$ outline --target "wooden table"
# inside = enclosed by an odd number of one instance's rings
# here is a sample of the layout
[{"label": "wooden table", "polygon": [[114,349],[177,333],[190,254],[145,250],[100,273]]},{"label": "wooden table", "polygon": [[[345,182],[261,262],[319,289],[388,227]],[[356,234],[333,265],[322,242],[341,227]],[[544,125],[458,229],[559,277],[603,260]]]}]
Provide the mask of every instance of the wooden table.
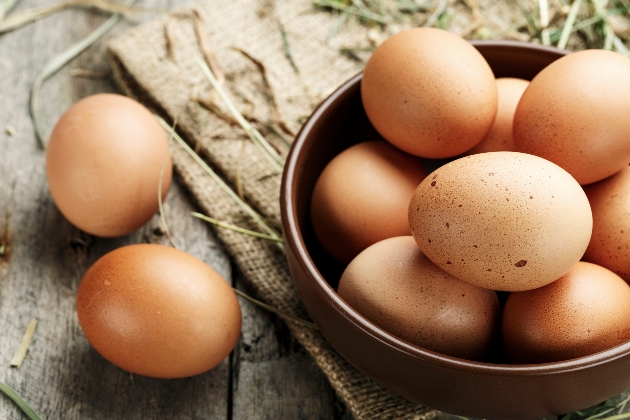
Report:
[{"label": "wooden table", "polygon": [[[109,363],[91,348],[79,326],[75,309],[75,294],[81,278],[90,265],[104,254],[123,245],[146,242],[168,244],[157,215],[136,233],[118,239],[102,239],[85,234],[66,221],[52,202],[45,175],[45,153],[37,144],[29,112],[29,96],[32,83],[48,60],[91,32],[108,18],[110,14],[76,8],[64,11],[0,37],[0,249],[6,248],[0,256],[0,380],[16,389],[43,419],[214,419],[275,420],[330,419],[351,420],[351,416],[312,359],[277,317],[242,300],[243,325],[240,340],[229,358],[210,372],[187,379],[161,380],[131,375]],[[104,53],[107,40],[156,15],[135,15],[124,19],[107,35],[48,81],[40,92],[44,125],[49,133],[63,112],[76,101],[91,94],[116,91]],[[189,216],[190,210],[197,210],[184,189],[176,181],[171,187],[165,205],[170,230],[178,247],[205,261],[240,289],[250,292],[209,225]],[[27,356],[20,369],[10,368],[10,362],[32,317],[39,322]],[[0,420],[26,419],[11,400],[0,394]],[[192,0],[139,0],[139,6],[167,9],[180,8]],[[15,11],[52,4],[61,0],[22,0]],[[87,70],[104,78],[72,77],[72,69]],[[453,420],[458,417],[442,414],[438,420]]]},{"label": "wooden table", "polygon": [[[82,275],[95,260],[109,251],[126,244],[149,242],[168,244],[160,230],[157,216],[137,232],[122,238],[104,239],[89,236],[70,225],[59,212],[51,199],[45,176],[45,153],[36,142],[28,108],[30,87],[47,60],[86,35],[108,18],[109,14],[82,9],[63,11],[0,37],[0,242],[8,251],[0,256],[0,380],[16,389],[44,419],[347,419],[351,417],[309,355],[291,336],[278,318],[241,300],[243,326],[240,340],[230,357],[212,371],[195,377],[178,380],[160,380],[131,375],[106,361],[90,347],[79,326],[75,310],[75,294]],[[45,127],[49,133],[59,117],[73,102],[90,94],[117,91],[111,75],[99,80],[73,77],[69,70],[79,68],[98,73],[109,73],[104,54],[107,39],[153,17],[149,15],[136,15],[122,20],[114,30],[46,83],[40,95]],[[241,289],[247,290],[225,251],[208,226],[188,215],[195,208],[181,186],[174,183],[165,202],[169,224],[177,246],[205,261]],[[10,368],[10,362],[32,317],[39,321],[28,355],[20,369]],[[0,394],[0,419],[26,419],[12,401]],[[185,0],[141,0],[138,5],[171,9],[185,5]],[[23,0],[15,10],[52,4],[58,0]],[[12,126],[14,135],[4,131]]]}]

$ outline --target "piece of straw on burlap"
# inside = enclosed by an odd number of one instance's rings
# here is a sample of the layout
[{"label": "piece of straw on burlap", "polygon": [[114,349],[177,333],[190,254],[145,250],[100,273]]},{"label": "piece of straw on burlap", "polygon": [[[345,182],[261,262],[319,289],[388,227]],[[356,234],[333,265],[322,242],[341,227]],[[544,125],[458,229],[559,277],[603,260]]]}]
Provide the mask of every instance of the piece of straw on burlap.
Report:
[{"label": "piece of straw on burlap", "polygon": [[[171,122],[176,121],[178,129],[207,162],[238,191],[248,203],[273,224],[280,220],[279,200],[280,174],[272,168],[238,126],[221,114],[225,108],[213,92],[197,62],[210,54],[215,62],[210,65],[224,75],[224,86],[240,111],[259,126],[269,140],[286,156],[289,144],[281,139],[291,139],[314,106],[344,81],[363,69],[363,64],[354,57],[346,57],[330,46],[356,45],[367,40],[367,29],[358,25],[341,29],[330,43],[325,42],[339,20],[329,13],[313,12],[312,2],[305,0],[263,3],[258,0],[205,0],[169,16],[137,27],[110,42],[107,51],[116,79],[124,93],[141,101]],[[388,392],[359,372],[343,359],[318,332],[288,321],[289,329],[313,357],[356,419],[432,419],[437,411],[411,403]],[[264,301],[282,311],[298,317],[308,317],[292,283],[284,255],[275,244],[220,228],[217,234],[252,287]],[[219,220],[245,227],[256,228],[235,202],[193,160],[181,147],[172,144],[173,161],[182,181],[208,215]],[[208,110],[204,102],[219,108],[218,112]],[[194,24],[206,22],[201,31]]]}]

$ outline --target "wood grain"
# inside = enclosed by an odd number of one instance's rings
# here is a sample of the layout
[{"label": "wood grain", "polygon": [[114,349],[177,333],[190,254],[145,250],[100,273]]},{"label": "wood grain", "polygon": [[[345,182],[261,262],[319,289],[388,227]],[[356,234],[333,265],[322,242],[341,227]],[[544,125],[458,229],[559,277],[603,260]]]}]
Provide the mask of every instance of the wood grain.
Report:
[{"label": "wood grain", "polygon": [[[248,302],[241,301],[244,324],[241,339],[233,355],[232,388],[234,393],[233,402],[233,420],[262,419],[331,419],[348,420],[352,418],[331,388],[327,380],[308,353],[290,334],[286,326],[275,315],[270,314]],[[237,287],[249,294],[250,291],[243,282],[241,276],[237,276]]]},{"label": "wood grain", "polygon": [[[85,10],[69,10],[0,37],[0,244],[7,244],[8,252],[0,257],[0,380],[15,388],[44,419],[350,419],[349,415],[309,356],[278,319],[242,300],[243,326],[241,339],[232,355],[213,371],[191,378],[176,380],[161,380],[130,375],[107,362],[90,347],[78,324],[75,309],[75,292],[82,275],[93,262],[107,252],[123,245],[142,242],[167,243],[166,237],[161,233],[157,216],[139,231],[122,238],[104,239],[89,236],[70,225],[53,205],[45,178],[45,153],[37,147],[28,111],[28,98],[31,85],[46,60],[86,35],[107,19],[109,14]],[[123,20],[112,32],[47,82],[40,94],[44,124],[49,132],[61,114],[75,101],[90,94],[117,91],[111,79],[99,80],[72,77],[69,69],[78,68],[100,73],[109,71],[104,55],[105,41],[152,16],[142,16]],[[196,208],[181,187],[175,182],[166,200],[166,211],[171,232],[178,247],[206,261],[227,279],[234,278],[229,257],[206,224],[188,215]],[[37,318],[39,325],[21,369],[10,368],[10,361],[21,340],[30,318]],[[8,399],[0,395],[0,419],[24,419],[20,410]],[[184,5],[186,1],[147,0],[137,3],[145,7],[175,8]],[[15,10],[52,4],[43,0],[24,0]],[[8,124],[16,130],[13,137],[4,132]],[[237,280],[239,288],[247,288],[241,280]]]}]

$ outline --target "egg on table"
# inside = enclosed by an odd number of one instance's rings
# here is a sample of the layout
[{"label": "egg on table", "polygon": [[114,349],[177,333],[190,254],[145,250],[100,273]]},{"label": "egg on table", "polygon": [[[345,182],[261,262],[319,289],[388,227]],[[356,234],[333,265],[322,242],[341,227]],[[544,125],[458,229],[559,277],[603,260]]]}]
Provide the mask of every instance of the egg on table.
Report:
[{"label": "egg on table", "polygon": [[53,200],[61,212],[72,224],[86,232],[100,237],[114,237],[124,235],[136,230],[148,221],[158,210],[158,190],[162,181],[160,194],[164,198],[169,188],[172,176],[172,164],[166,134],[153,115],[141,104],[124,96],[113,94],[97,94],[80,100],[64,113],[52,131],[46,155],[46,171],[48,183]]},{"label": "egg on table", "polygon": [[182,251],[156,244],[137,244],[116,249],[97,260],[84,275],[78,288],[76,306],[79,323],[90,344],[106,359],[124,370],[146,376],[162,378],[179,378],[200,374],[216,366],[231,352],[239,338],[241,325],[241,312],[237,298],[230,286],[216,271],[200,260]]}]

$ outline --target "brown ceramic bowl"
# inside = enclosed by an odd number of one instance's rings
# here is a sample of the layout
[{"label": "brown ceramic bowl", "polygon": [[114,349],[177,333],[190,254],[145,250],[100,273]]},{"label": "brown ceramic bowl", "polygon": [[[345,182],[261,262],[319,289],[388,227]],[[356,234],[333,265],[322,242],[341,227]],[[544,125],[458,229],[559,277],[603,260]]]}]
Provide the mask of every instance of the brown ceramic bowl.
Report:
[{"label": "brown ceramic bowl", "polygon": [[[358,142],[379,137],[365,115],[360,98],[361,73],[345,83],[321,104],[304,125],[293,145],[284,172],[281,196],[283,226],[289,266],[300,296],[311,316],[325,337],[342,356],[358,369],[384,387],[405,398],[449,413],[480,418],[537,418],[564,414],[596,404],[617,394],[630,387],[630,342],[590,356],[561,362],[533,365],[506,364],[500,357],[488,362],[473,362],[443,355],[410,344],[377,327],[346,304],[335,290],[344,267],[330,258],[317,242],[311,227],[309,211],[311,195],[315,182],[326,164],[341,151]],[[561,50],[524,43],[504,41],[472,42],[489,63],[497,77],[517,77],[531,80],[545,66],[567,53]]]}]

